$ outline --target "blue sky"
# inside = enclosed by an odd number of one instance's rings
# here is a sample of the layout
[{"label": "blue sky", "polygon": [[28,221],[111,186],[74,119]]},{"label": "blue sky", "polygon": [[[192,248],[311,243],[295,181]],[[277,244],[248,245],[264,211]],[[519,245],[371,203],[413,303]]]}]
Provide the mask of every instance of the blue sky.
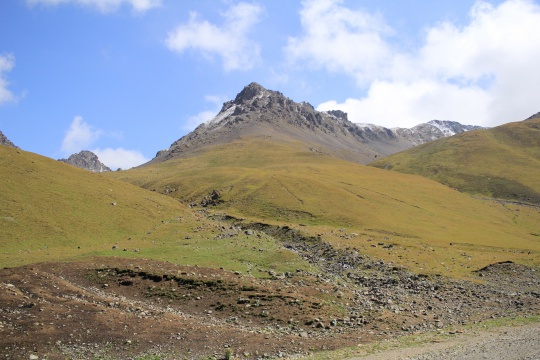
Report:
[{"label": "blue sky", "polygon": [[296,101],[307,101],[320,110],[340,109],[346,111],[352,121],[394,127],[410,127],[433,119],[454,120],[466,124],[490,126],[523,119],[540,110],[540,69],[537,64],[540,57],[540,2],[531,0],[482,1],[464,0],[313,0],[309,1],[279,0],[238,1],[228,0],[4,0],[0,2],[0,130],[20,148],[57,159],[85,149],[93,151],[111,168],[128,168],[144,162],[218,112],[223,102],[231,99],[252,80],[270,89],[279,91]]}]

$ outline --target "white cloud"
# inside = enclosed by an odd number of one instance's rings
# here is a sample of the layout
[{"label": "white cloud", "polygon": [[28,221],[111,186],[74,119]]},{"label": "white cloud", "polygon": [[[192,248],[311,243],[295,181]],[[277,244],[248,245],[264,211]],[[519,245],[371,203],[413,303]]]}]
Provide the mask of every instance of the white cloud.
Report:
[{"label": "white cloud", "polygon": [[217,112],[217,111],[212,110],[208,110],[206,111],[202,111],[200,112],[196,115],[189,117],[187,122],[182,126],[182,129],[191,131],[201,124],[206,122],[210,120],[216,116]]},{"label": "white cloud", "polygon": [[11,54],[4,55],[0,55],[0,105],[7,102],[14,101],[15,97],[12,92],[8,89],[9,83],[5,78],[4,74],[11,71],[14,66],[15,62],[15,57]]},{"label": "white cloud", "polygon": [[100,161],[110,168],[114,170],[119,168],[124,169],[128,169],[140,165],[149,161],[150,159],[146,158],[143,154],[138,151],[134,150],[129,150],[121,148],[115,148],[117,149],[109,148],[101,149],[97,148],[97,149],[92,150],[98,157]]},{"label": "white cloud", "polygon": [[340,0],[315,0],[304,2],[301,15],[304,32],[302,36],[290,39],[286,51],[294,62],[306,61],[313,66],[348,74],[356,79],[361,90],[367,92],[362,97],[348,99],[343,102],[329,101],[318,106],[322,110],[331,107],[349,112],[349,117],[356,122],[371,122],[387,126],[410,126],[433,119],[445,119],[488,126],[521,119],[539,111],[540,97],[537,90],[540,79],[537,62],[540,57],[540,33],[537,28],[540,21],[540,6],[529,0],[508,0],[497,6],[479,0],[470,11],[468,24],[461,26],[445,21],[426,29],[422,45],[407,52],[393,48],[385,37],[393,32],[378,16],[345,8]]},{"label": "white cloud", "polygon": [[187,123],[183,124],[182,129],[190,131],[194,130],[197,126],[214,118],[218,113],[221,109],[222,105],[225,100],[225,97],[210,95],[205,96],[205,100],[213,105],[213,109],[209,110],[202,111],[195,115],[188,118]]},{"label": "white cloud", "polygon": [[352,74],[362,83],[370,80],[374,72],[378,71],[383,64],[389,61],[392,53],[383,36],[391,33],[391,28],[385,24],[380,16],[361,11],[354,11],[341,6],[342,0],[314,0],[305,2],[300,14],[304,34],[299,37],[289,37],[285,51],[292,61],[307,60],[310,65],[316,68],[324,68],[333,72],[344,72]]},{"label": "white cloud", "polygon": [[50,6],[64,4],[74,4],[95,7],[100,11],[105,13],[118,10],[123,5],[130,5],[136,13],[142,13],[153,8],[161,6],[161,0],[27,0],[28,5],[32,5],[41,4]]},{"label": "white cloud", "polygon": [[69,155],[86,149],[90,146],[102,136],[103,131],[95,128],[85,122],[81,116],[76,116],[70,126],[64,137],[61,149],[65,154]]},{"label": "white cloud", "polygon": [[213,55],[217,55],[222,58],[224,69],[228,71],[233,70],[251,69],[256,63],[260,62],[260,49],[258,44],[251,40],[248,35],[251,30],[261,19],[263,8],[256,4],[241,2],[230,7],[223,15],[224,21],[221,27],[204,20],[200,20],[197,13],[190,13],[190,21],[179,26],[168,34],[165,45],[172,51],[182,53],[191,49],[199,52],[204,56],[209,58]]},{"label": "white cloud", "polygon": [[[361,99],[348,98],[342,104],[332,100],[321,104],[316,108],[320,111],[339,109],[346,112],[350,121],[358,123],[371,123],[391,127],[413,127],[421,122],[436,119],[443,120],[470,119],[463,122],[467,124],[471,123],[476,124],[479,119],[485,119],[485,110],[490,104],[490,100],[485,91],[477,87],[470,87],[463,89],[455,85],[426,80],[409,83],[381,81],[375,81],[371,84],[367,96]],[[444,114],[444,119],[437,115]]]}]

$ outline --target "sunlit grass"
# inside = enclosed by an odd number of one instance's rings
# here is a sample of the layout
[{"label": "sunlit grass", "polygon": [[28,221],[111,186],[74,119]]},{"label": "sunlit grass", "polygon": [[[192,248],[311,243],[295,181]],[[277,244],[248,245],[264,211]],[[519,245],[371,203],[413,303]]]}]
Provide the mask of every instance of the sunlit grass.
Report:
[{"label": "sunlit grass", "polygon": [[443,183],[471,194],[540,204],[540,119],[536,118],[531,120],[508,124],[492,129],[463,133],[456,136],[437,140],[385,158],[372,164],[377,167],[407,173],[421,175]]},{"label": "sunlit grass", "polygon": [[0,266],[7,267],[43,261],[54,261],[78,258],[93,252],[111,248],[115,243],[131,238],[141,237],[150,229],[165,220],[187,214],[187,209],[172,198],[163,196],[126,183],[94,174],[54,160],[20,150],[0,146],[0,181],[2,188],[0,199]]},{"label": "sunlit grass", "polygon": [[[297,255],[283,248],[279,242],[264,235],[247,235],[241,232],[232,237],[218,238],[229,224],[206,219],[198,205],[189,210],[187,204],[196,203],[213,190],[219,190],[224,202],[205,211],[225,213],[247,222],[255,221],[296,228],[307,235],[316,236],[338,248],[354,248],[375,258],[385,260],[419,273],[446,275],[459,278],[470,278],[471,271],[495,262],[509,260],[533,266],[540,265],[540,214],[535,208],[504,205],[491,201],[476,199],[428,179],[373,168],[338,160],[312,152],[302,144],[275,143],[258,139],[245,139],[240,142],[209,149],[192,158],[181,158],[143,168],[100,175],[91,173],[30,153],[2,147],[0,161],[3,192],[0,198],[1,266],[8,267],[44,261],[74,260],[97,255],[156,259],[180,264],[219,267],[259,276],[259,269],[281,272],[310,268],[308,264]],[[152,191],[128,184],[125,180],[144,187]]]},{"label": "sunlit grass", "polygon": [[418,272],[434,274],[446,274],[456,277],[468,277],[471,271],[497,261],[511,260],[535,266],[540,263],[540,237],[533,235],[539,232],[540,214],[534,208],[505,206],[492,201],[480,200],[425,178],[377,169],[335,159],[312,152],[304,145],[276,143],[258,138],[250,138],[234,143],[210,148],[194,157],[179,158],[142,168],[110,175],[174,197],[185,203],[196,203],[213,190],[219,190],[224,202],[213,209],[246,220],[293,226],[313,235],[322,234],[322,238],[339,248],[355,247],[372,256],[389,260]]}]

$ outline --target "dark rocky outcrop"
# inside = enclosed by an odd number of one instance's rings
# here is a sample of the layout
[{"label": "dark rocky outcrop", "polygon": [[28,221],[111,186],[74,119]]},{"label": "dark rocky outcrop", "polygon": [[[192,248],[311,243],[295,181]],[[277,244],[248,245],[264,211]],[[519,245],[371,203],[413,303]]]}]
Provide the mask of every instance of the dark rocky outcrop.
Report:
[{"label": "dark rocky outcrop", "polygon": [[540,112],[537,113],[532,115],[528,118],[525,120],[532,120],[530,119],[540,118]]},{"label": "dark rocky outcrop", "polygon": [[337,118],[345,120],[348,120],[348,114],[340,110],[331,110],[327,112],[327,113],[336,117]]},{"label": "dark rocky outcrop", "polygon": [[0,145],[16,148],[19,148],[11,142],[0,130]]},{"label": "dark rocky outcrop", "polygon": [[98,157],[91,151],[84,150],[76,154],[71,155],[68,159],[59,159],[59,161],[84,169],[94,172],[100,173],[101,172],[112,171],[111,169],[99,161]]}]

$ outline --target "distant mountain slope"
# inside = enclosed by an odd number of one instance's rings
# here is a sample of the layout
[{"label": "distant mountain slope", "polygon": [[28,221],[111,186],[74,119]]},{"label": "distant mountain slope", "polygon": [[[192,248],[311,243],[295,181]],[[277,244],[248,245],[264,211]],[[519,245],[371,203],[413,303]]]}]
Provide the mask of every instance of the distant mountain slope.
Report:
[{"label": "distant mountain slope", "polygon": [[438,120],[433,120],[426,123],[418,125],[410,129],[402,128],[398,128],[392,129],[398,136],[409,140],[414,145],[418,145],[445,137],[451,136],[468,131],[482,129],[480,126],[468,125],[463,125],[457,122]]},{"label": "distant mountain slope", "polygon": [[75,166],[80,168],[99,173],[108,171],[112,171],[111,169],[99,161],[98,157],[91,151],[84,150],[76,154],[72,154],[68,159],[59,159],[59,161]]},{"label": "distant mountain slope", "polygon": [[506,124],[495,128],[465,133],[431,142],[388,157],[370,164],[375,167],[424,176],[465,192],[492,197],[540,204],[540,112],[524,121]]},{"label": "distant mountain slope", "polygon": [[150,163],[154,163],[180,156],[188,156],[207,146],[223,144],[249,136],[256,136],[277,141],[294,142],[300,141],[313,151],[328,154],[335,157],[359,163],[367,163],[378,157],[385,156],[437,138],[475,128],[448,121],[435,121],[420,125],[412,129],[391,129],[369,124],[356,124],[349,121],[346,113],[339,111],[318,112],[310,104],[294,102],[279,92],[268,90],[255,83],[251,83],[240,92],[234,100],[225,103],[217,116],[209,122],[202,124],[192,132],[173,143],[167,150],[159,152]]},{"label": "distant mountain slope", "polygon": [[96,174],[73,167],[48,158],[21,150],[0,146],[0,240],[0,263],[4,267],[25,263],[71,259],[86,254],[95,254],[101,251],[110,251],[113,245],[131,238],[140,238],[165,219],[179,216],[186,211],[177,201],[123,182],[105,178],[100,174]]},{"label": "distant mountain slope", "polygon": [[0,130],[0,145],[16,148],[19,148],[11,142]]}]

